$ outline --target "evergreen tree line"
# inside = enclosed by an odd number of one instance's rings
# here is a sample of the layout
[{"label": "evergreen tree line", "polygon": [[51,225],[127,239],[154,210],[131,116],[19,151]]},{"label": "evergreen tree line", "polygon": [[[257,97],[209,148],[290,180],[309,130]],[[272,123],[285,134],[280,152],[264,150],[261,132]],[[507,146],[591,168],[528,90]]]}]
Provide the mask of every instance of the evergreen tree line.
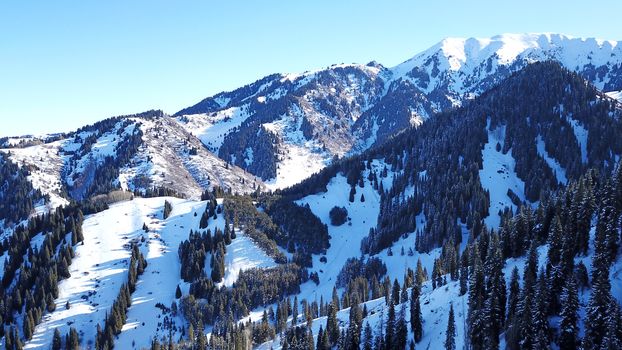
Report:
[{"label": "evergreen tree line", "polygon": [[[0,337],[5,334],[13,336],[13,345],[18,346],[19,331],[15,326],[20,318],[22,322],[22,334],[24,339],[31,339],[35,326],[40,323],[44,313],[54,311],[56,307],[55,300],[58,296],[58,281],[70,277],[69,267],[74,257],[73,247],[84,239],[82,233],[82,226],[83,216],[79,206],[72,204],[64,207],[60,207],[52,212],[33,217],[26,224],[16,227],[12,235],[3,241],[2,248],[8,256],[4,264],[4,271],[0,293],[0,320],[5,326],[0,331]],[[32,246],[31,241],[37,234],[45,234],[41,247]]]},{"label": "evergreen tree line", "polygon": [[275,195],[260,197],[260,204],[265,211],[278,228],[274,237],[272,237],[278,245],[286,248],[289,252],[293,254],[293,261],[297,262],[300,266],[311,267],[312,263],[311,254],[323,254],[330,247],[328,230],[325,224],[322,223],[320,219],[315,216],[308,205],[300,206],[289,200]]},{"label": "evergreen tree line", "polygon": [[200,325],[207,324],[215,326],[229,319],[238,320],[248,315],[251,309],[261,306],[265,306],[278,301],[289,295],[300,293],[300,285],[309,279],[307,271],[294,264],[290,263],[267,269],[254,268],[241,271],[235,284],[229,288],[222,286],[218,286],[209,278],[200,278],[191,284],[188,296],[181,297],[180,310],[188,322],[194,325],[195,329]]},{"label": "evergreen tree line", "polygon": [[224,259],[226,251],[226,246],[229,245],[236,236],[234,228],[229,229],[230,225],[226,222],[224,231],[217,228],[213,237],[210,229],[200,232],[191,230],[188,239],[180,243],[178,250],[181,266],[181,273],[182,279],[187,282],[193,282],[200,278],[206,278],[205,271],[205,264],[207,253],[210,253],[210,266],[212,270],[211,279],[216,283],[220,283],[224,275],[224,270],[225,266]]},{"label": "evergreen tree line", "polygon": [[268,214],[262,211],[257,210],[252,197],[239,195],[235,196],[228,196],[224,198],[223,205],[223,210],[226,221],[243,230],[246,235],[253,240],[254,243],[268,255],[274,259],[277,263],[282,264],[287,262],[287,258],[279,249],[275,241],[276,237],[280,235],[278,226],[272,220]]},{"label": "evergreen tree line", "polygon": [[[591,171],[548,198],[544,199],[533,214],[529,208],[523,208],[513,217],[506,216],[499,233],[484,230],[463,254],[461,271],[468,272],[469,288],[468,336],[472,349],[498,348],[500,335],[504,333],[508,349],[538,349],[551,347],[553,343],[564,349],[611,349],[620,347],[622,338],[622,321],[619,304],[611,294],[610,267],[619,256],[622,204],[622,167],[618,167],[612,176],[598,176],[596,171]],[[521,285],[518,268],[513,269],[508,287],[503,273],[504,259],[518,256],[527,254]],[[589,252],[591,223],[595,223],[593,244],[594,252],[590,276],[580,259]],[[591,291],[584,318],[580,318],[579,294],[588,287]],[[538,246],[547,243],[548,248],[544,267],[538,264]],[[585,334],[582,340],[579,335],[580,323],[584,326]],[[556,328],[550,327],[552,317],[557,320]],[[594,198],[600,198],[597,204]]]},{"label": "evergreen tree line", "polygon": [[[512,152],[518,177],[525,182],[525,197],[531,201],[537,201],[548,192],[556,190],[559,186],[554,174],[536,148],[538,135],[544,141],[548,154],[561,162],[570,179],[577,179],[591,167],[602,173],[611,172],[617,154],[622,152],[622,141],[614,135],[620,134],[622,118],[616,118],[620,113],[612,102],[578,76],[562,68],[556,63],[546,62],[533,64],[514,74],[494,88],[456,110],[438,114],[419,127],[410,129],[358,156],[337,160],[333,164],[301,183],[278,193],[294,200],[312,194],[324,191],[330,179],[340,172],[347,176],[352,192],[363,178],[363,169],[371,170],[370,162],[374,159],[383,159],[392,174],[392,186],[387,191],[379,180],[387,171],[369,172],[368,178],[381,195],[381,209],[377,226],[371,230],[361,247],[364,253],[376,253],[391,246],[393,242],[409,232],[417,231],[417,251],[427,251],[440,246],[449,238],[459,245],[462,238],[459,223],[464,224],[477,237],[483,227],[483,218],[504,213],[489,213],[490,196],[480,183],[479,172],[483,167],[482,150],[488,140],[488,133],[499,128],[505,129],[503,145],[498,145],[498,152]],[[585,156],[572,130],[577,123],[588,131]],[[417,215],[425,216],[425,226],[417,225]]]}]

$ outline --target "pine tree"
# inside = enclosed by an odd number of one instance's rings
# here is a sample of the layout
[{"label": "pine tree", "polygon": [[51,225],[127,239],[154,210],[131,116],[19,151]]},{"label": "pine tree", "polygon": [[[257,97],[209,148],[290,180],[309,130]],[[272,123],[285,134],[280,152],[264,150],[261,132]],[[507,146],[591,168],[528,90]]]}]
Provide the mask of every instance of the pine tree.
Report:
[{"label": "pine tree", "polygon": [[606,321],[606,331],[601,343],[601,349],[613,350],[614,349],[622,349],[622,317],[620,307],[612,297],[610,309],[610,314]]},{"label": "pine tree", "polygon": [[354,298],[355,299],[350,309],[349,321],[349,325],[346,334],[346,349],[359,349],[361,341],[360,338],[361,330],[360,325],[361,327],[362,317],[360,307],[358,301]]},{"label": "pine tree", "polygon": [[298,314],[298,300],[296,295],[294,298],[294,300],[292,310],[292,320],[291,325],[294,326],[297,324]]},{"label": "pine tree", "polygon": [[446,339],[444,345],[446,350],[455,350],[456,348],[456,343],[455,339],[456,333],[456,328],[454,314],[453,304],[450,304],[450,308],[447,328],[446,333]]},{"label": "pine tree", "polygon": [[372,350],[373,348],[373,332],[369,322],[366,322],[366,324],[364,330],[364,338],[363,349],[366,350]]},{"label": "pine tree", "polygon": [[579,307],[578,294],[577,288],[575,280],[571,275],[566,279],[566,283],[562,291],[561,298],[562,309],[561,307],[559,327],[560,333],[558,343],[561,349],[575,349],[578,345],[578,325],[577,327],[578,316],[577,312]]},{"label": "pine tree", "polygon": [[328,338],[331,346],[336,344],[339,338],[340,332],[337,320],[337,307],[331,303],[328,308],[328,312],[326,330],[327,335],[328,333]]},{"label": "pine tree", "polygon": [[393,301],[394,305],[396,305],[400,303],[400,291],[401,291],[399,283],[397,280],[398,279],[394,279],[391,296],[391,300]]},{"label": "pine tree", "polygon": [[549,330],[547,313],[548,307],[547,303],[548,297],[548,284],[544,270],[541,270],[537,283],[537,289],[534,298],[531,318],[531,322],[529,330],[535,337],[534,348],[539,349],[549,349]]},{"label": "pine tree", "polygon": [[420,293],[419,286],[414,286],[411,291],[410,306],[410,323],[414,338],[417,343],[420,341],[423,335],[422,320],[421,310],[420,303]]},{"label": "pine tree", "polygon": [[485,297],[484,273],[477,244],[473,248],[473,270],[469,283],[469,299],[468,320],[469,327],[468,331],[470,343],[474,350],[484,349],[484,344],[486,336],[487,320],[485,320],[485,315],[483,311],[484,307]]},{"label": "pine tree", "polygon": [[166,220],[169,216],[172,211],[172,205],[169,201],[165,200],[163,214],[163,219]]},{"label": "pine tree", "polygon": [[486,320],[486,343],[488,348],[498,348],[499,336],[505,320],[505,314],[506,294],[505,279],[502,271],[504,263],[500,246],[499,236],[493,232],[488,247],[487,258],[485,266],[486,284],[486,299],[484,303],[483,314]]},{"label": "pine tree", "polygon": [[389,349],[398,348],[395,345],[395,331],[396,321],[395,306],[392,299],[389,304],[388,312],[388,316],[386,324],[385,337],[385,346]]},{"label": "pine tree", "polygon": [[596,228],[596,232],[594,244],[595,250],[592,265],[592,289],[586,313],[585,330],[585,335],[583,345],[585,349],[598,349],[607,330],[607,326],[606,321],[609,314],[609,308],[611,304],[611,299],[609,273],[610,262],[607,244],[607,223],[605,222],[608,216],[607,212],[611,210],[611,207],[606,207],[600,211]]},{"label": "pine tree", "polygon": [[518,268],[515,266],[512,271],[512,274],[510,279],[509,294],[507,309],[507,315],[506,324],[509,325],[511,321],[512,321],[516,314],[519,300],[520,293],[519,276]]},{"label": "pine tree", "polygon": [[396,349],[405,349],[407,341],[408,331],[406,324],[405,315],[405,304],[402,304],[395,328],[394,347]]},{"label": "pine tree", "polygon": [[55,328],[53,336],[52,346],[52,350],[60,350],[62,345],[61,343],[62,341],[60,333],[58,328]]},{"label": "pine tree", "polygon": [[320,324],[320,327],[318,331],[316,346],[315,345],[316,350],[327,350],[323,345],[322,338],[323,340],[324,331],[322,326]]}]

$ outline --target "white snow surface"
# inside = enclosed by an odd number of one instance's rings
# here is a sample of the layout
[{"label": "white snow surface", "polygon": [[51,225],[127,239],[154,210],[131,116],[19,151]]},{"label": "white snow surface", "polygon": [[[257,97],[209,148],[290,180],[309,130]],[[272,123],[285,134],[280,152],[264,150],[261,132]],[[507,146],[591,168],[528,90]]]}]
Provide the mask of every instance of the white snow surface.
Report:
[{"label": "white snow surface", "polygon": [[324,168],[330,162],[331,156],[328,152],[323,152],[317,141],[313,140],[307,140],[300,129],[303,118],[289,115],[283,117],[275,122],[262,124],[262,127],[267,131],[274,133],[280,139],[280,151],[276,177],[265,181],[266,187],[269,189],[274,190],[288,187],[298,183]]},{"label": "white snow surface", "polygon": [[608,92],[606,94],[610,97],[619,101],[622,102],[622,90],[618,91],[614,91]]},{"label": "white snow surface", "polygon": [[588,159],[587,151],[588,133],[587,129],[584,128],[579,121],[574,119],[570,115],[566,119],[570,124],[572,128],[578,143],[580,147],[582,160],[583,163],[587,163]]},{"label": "white snow surface", "polygon": [[[226,247],[225,260],[225,275],[221,284],[227,287],[231,287],[236,281],[241,271],[253,268],[268,268],[277,266],[274,260],[270,257],[262,250],[245,234],[243,230],[236,231],[236,239],[232,240],[232,243]],[[224,227],[224,219],[223,224]]]},{"label": "white snow surface", "polygon": [[567,179],[565,169],[561,166],[557,160],[551,157],[548,153],[545,148],[545,142],[539,134],[536,139],[537,153],[542,156],[552,171],[554,172],[558,182],[562,184],[566,184],[568,180]]},{"label": "white snow surface", "polygon": [[[62,334],[68,333],[70,325],[79,331],[84,346],[94,341],[96,324],[103,323],[105,314],[109,311],[123,283],[127,282],[127,272],[130,254],[130,242],[134,241],[138,243],[143,251],[149,252],[151,247],[151,237],[148,243],[140,243],[140,237],[146,234],[142,230],[143,223],[156,224],[164,203],[164,198],[138,199],[113,205],[109,209],[97,214],[86,217],[83,225],[84,243],[76,246],[76,255],[70,266],[71,277],[59,282],[59,297],[56,301],[57,307],[54,312],[44,315],[42,323],[36,327],[33,338],[25,344],[27,349],[49,349],[54,329],[58,327]],[[180,201],[173,198],[167,198],[175,204]],[[68,300],[70,308],[66,309],[65,304]]]},{"label": "white snow surface", "polygon": [[250,115],[248,112],[249,105],[245,104],[238,107],[232,107],[207,114],[184,115],[175,119],[188,131],[200,139],[212,152],[217,153],[224,140],[224,137],[233,129],[241,125]]},{"label": "white snow surface", "polygon": [[[325,255],[327,262],[323,264],[320,260],[321,256],[313,255],[313,267],[309,272],[318,272],[320,284],[316,286],[314,282],[310,281],[302,285],[298,300],[306,299],[310,301],[316,300],[319,302],[321,295],[327,301],[331,296],[336,277],[348,258],[357,258],[361,255],[360,250],[360,241],[368,235],[370,228],[375,227],[379,213],[380,196],[366,179],[364,188],[356,187],[357,192],[353,203],[348,202],[350,187],[342,174],[338,174],[327,186],[327,192],[311,195],[296,202],[302,206],[308,204],[313,212],[323,223],[327,224],[331,240],[331,245]],[[340,226],[334,226],[330,224],[329,212],[335,206],[344,206],[348,211],[348,222]],[[359,201],[362,193],[365,197],[365,202]]]},{"label": "white snow surface", "polygon": [[[531,33],[527,34],[504,34],[486,38],[447,38],[410,59],[392,68],[393,78],[410,80],[419,86],[424,87],[424,92],[430,92],[439,86],[444,77],[444,72],[448,73],[449,93],[461,98],[471,93],[478,94],[482,92],[477,85],[469,85],[473,82],[477,82],[504,67],[510,67],[517,61],[528,63],[537,61],[556,60],[570,70],[579,71],[590,65],[611,67],[617,64],[622,54],[622,46],[619,42],[588,38],[576,38],[568,35],[549,33]],[[419,80],[408,75],[414,69],[422,69],[432,77],[429,84],[420,84]],[[593,82],[601,90],[611,77],[607,76],[599,77]],[[433,74],[436,69],[441,74]]]},{"label": "white snow surface", "polygon": [[497,143],[503,145],[505,137],[505,126],[499,126],[495,130],[491,130],[487,124],[488,136],[488,141],[484,146],[482,151],[483,161],[483,168],[479,172],[480,181],[484,189],[488,190],[490,194],[490,203],[489,216],[483,219],[489,228],[497,228],[500,224],[500,219],[498,212],[507,207],[511,207],[515,213],[516,207],[507,194],[509,188],[519,197],[521,201],[525,201],[524,192],[525,184],[517,175],[515,171],[515,160],[512,156],[511,149],[505,154],[496,150]]}]

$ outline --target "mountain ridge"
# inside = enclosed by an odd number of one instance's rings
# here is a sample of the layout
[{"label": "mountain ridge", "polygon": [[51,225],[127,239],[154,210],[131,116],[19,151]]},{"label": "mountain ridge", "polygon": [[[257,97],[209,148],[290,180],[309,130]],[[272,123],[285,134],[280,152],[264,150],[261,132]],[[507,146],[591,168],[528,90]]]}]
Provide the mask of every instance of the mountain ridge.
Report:
[{"label": "mountain ridge", "polygon": [[[575,38],[567,35],[546,33],[548,34],[505,34],[487,38],[448,38],[393,67],[387,68],[375,62],[365,64],[342,64],[298,74],[273,74],[231,92],[222,92],[174,115],[176,119],[222,158],[250,171],[267,181],[278,184],[279,174],[291,170],[283,161],[291,158],[296,162],[295,150],[305,150],[302,159],[314,158],[312,169],[319,169],[327,165],[334,157],[355,154],[385,140],[391,135],[413,125],[419,125],[436,113],[454,108],[494,86],[514,72],[533,62],[551,60],[560,62],[563,66],[580,74],[605,92],[622,90],[622,45],[617,41]],[[259,149],[247,140],[247,134],[271,132],[280,142],[269,150]],[[257,168],[245,155],[250,148],[255,155],[264,153],[264,163],[270,166]],[[235,114],[237,122],[221,129],[224,112]],[[264,130],[263,125],[276,122],[285,125],[284,130]],[[228,145],[221,149],[222,141],[215,142],[210,130],[218,130],[218,138]],[[302,132],[302,137],[290,137],[295,132]],[[310,174],[301,174],[300,180]],[[196,114],[185,114],[188,110]],[[335,142],[339,147],[331,147]]]}]

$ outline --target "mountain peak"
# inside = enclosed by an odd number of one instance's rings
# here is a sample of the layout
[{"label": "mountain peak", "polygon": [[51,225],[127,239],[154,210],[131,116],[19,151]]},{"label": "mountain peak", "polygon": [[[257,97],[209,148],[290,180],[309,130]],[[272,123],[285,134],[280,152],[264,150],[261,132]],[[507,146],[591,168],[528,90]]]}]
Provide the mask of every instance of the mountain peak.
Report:
[{"label": "mountain peak", "polygon": [[[552,33],[506,33],[486,38],[477,38],[449,37],[442,40],[435,45],[393,68],[396,72],[407,73],[416,67],[425,65],[428,60],[434,56],[442,60],[450,71],[459,71],[471,68],[492,57],[501,65],[509,65],[522,56],[530,57],[532,61],[547,59],[556,59],[565,65],[572,63],[602,65],[609,62],[616,52],[622,53],[620,42],[593,38],[579,38],[564,34]],[[579,57],[582,62],[578,62]]]}]

